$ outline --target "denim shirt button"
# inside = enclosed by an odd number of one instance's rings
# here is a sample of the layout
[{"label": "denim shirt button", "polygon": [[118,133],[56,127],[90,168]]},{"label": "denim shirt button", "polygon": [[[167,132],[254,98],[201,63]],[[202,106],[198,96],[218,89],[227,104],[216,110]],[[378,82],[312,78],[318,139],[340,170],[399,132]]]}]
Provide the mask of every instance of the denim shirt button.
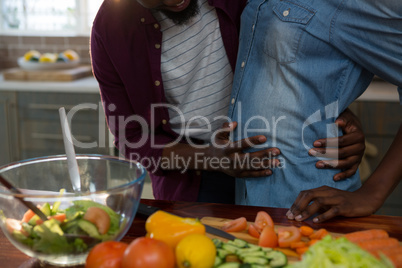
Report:
[{"label": "denim shirt button", "polygon": [[283,17],[284,15],[285,17],[289,15],[289,10],[285,10],[283,13]]},{"label": "denim shirt button", "polygon": [[232,104],[236,103],[235,102],[235,98],[232,98],[231,103]]},{"label": "denim shirt button", "polygon": [[245,62],[243,61],[241,64],[242,69],[245,65]]}]

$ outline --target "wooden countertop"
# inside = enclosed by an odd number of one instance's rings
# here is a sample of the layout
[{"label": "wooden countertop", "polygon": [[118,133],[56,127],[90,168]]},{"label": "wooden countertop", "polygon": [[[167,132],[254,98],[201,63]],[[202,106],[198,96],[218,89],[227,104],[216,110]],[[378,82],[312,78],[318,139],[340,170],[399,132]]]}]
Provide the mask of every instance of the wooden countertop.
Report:
[{"label": "wooden countertop", "polygon": [[[274,208],[267,208],[246,206],[188,202],[172,202],[144,199],[143,198],[142,203],[158,207],[166,211],[185,217],[194,217],[198,218],[207,217],[215,217],[233,219],[243,216],[249,221],[254,221],[257,212],[261,210],[267,211],[271,216],[276,224],[283,225],[293,225],[297,226],[306,225],[310,226],[315,229],[324,228],[331,232],[344,233],[365,229],[378,228],[386,230],[390,235],[402,241],[402,217],[374,215],[368,217],[354,218],[337,218],[321,224],[314,224],[311,220],[303,222],[289,221],[285,215],[288,209]],[[0,234],[0,259],[1,267],[6,268],[13,268],[18,267],[23,268],[28,268],[38,267],[34,261],[14,247],[7,239],[1,231]],[[137,237],[145,235],[145,222],[147,217],[137,214],[128,232],[122,241],[129,242]]]}]

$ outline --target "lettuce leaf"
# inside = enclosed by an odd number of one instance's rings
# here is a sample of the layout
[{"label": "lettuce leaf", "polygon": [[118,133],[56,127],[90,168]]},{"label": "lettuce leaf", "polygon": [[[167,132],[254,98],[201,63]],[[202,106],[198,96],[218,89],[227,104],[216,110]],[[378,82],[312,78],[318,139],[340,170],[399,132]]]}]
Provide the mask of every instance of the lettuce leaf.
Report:
[{"label": "lettuce leaf", "polygon": [[307,252],[302,256],[302,261],[290,265],[287,267],[296,268],[393,268],[392,264],[383,259],[377,259],[368,252],[362,249],[357,245],[342,237],[334,239],[329,235],[318,242],[311,246]]},{"label": "lettuce leaf", "polygon": [[91,200],[75,200],[77,201],[73,201],[74,205],[66,209],[66,213],[67,219],[71,220],[72,219],[78,215],[82,215],[86,212],[89,207],[98,207],[102,209],[107,212],[110,217],[111,221],[111,223],[110,227],[108,231],[108,234],[112,235],[118,232],[119,230],[121,216],[107,206],[93,201]]}]

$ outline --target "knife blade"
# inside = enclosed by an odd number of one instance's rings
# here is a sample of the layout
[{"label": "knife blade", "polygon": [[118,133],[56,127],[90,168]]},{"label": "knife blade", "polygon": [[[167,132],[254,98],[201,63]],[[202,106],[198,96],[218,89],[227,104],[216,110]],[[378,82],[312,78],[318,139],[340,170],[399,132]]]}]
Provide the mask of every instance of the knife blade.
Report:
[{"label": "knife blade", "polygon": [[[203,224],[205,227],[207,233],[224,238],[229,240],[233,240],[237,238],[236,237],[220,229],[213,227],[209,225]],[[140,214],[145,216],[149,216],[160,209],[156,207],[147,205],[142,203],[139,203],[139,206],[137,210],[137,214]]]}]

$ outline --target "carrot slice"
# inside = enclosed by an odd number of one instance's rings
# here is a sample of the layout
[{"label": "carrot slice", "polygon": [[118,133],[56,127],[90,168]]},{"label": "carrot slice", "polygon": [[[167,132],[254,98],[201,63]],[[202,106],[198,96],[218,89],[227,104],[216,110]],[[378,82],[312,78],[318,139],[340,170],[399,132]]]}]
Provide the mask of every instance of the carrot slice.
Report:
[{"label": "carrot slice", "polygon": [[400,247],[395,247],[383,249],[379,250],[379,252],[387,256],[390,255],[396,254],[400,254],[402,257],[402,246],[398,246]]},{"label": "carrot slice", "polygon": [[327,229],[322,228],[316,231],[308,237],[311,239],[321,239],[330,233],[326,230]]},{"label": "carrot slice", "polygon": [[400,254],[396,254],[388,256],[387,256],[394,265],[397,268],[401,268],[402,266],[402,255]]},{"label": "carrot slice", "polygon": [[301,248],[296,248],[296,252],[300,255],[302,255],[310,248],[308,247],[299,247]]},{"label": "carrot slice", "polygon": [[307,243],[303,241],[296,241],[298,242],[293,242],[290,244],[290,248],[294,249],[297,248],[303,247],[307,247],[309,246],[308,243]]},{"label": "carrot slice", "polygon": [[370,229],[368,230],[358,231],[346,234],[343,236],[345,237],[350,241],[356,243],[371,240],[376,239],[387,238],[390,236],[389,235],[385,230],[379,229]]},{"label": "carrot slice", "polygon": [[368,251],[373,252],[381,250],[384,250],[388,248],[399,247],[399,242],[397,239],[393,238],[382,238],[380,239],[374,239],[357,243],[360,247]]},{"label": "carrot slice", "polygon": [[302,226],[300,227],[300,231],[302,235],[302,236],[306,236],[307,237],[314,233],[314,229],[308,226]]},{"label": "carrot slice", "polygon": [[20,221],[23,222],[27,222],[25,223],[29,222],[29,220],[36,214],[30,209],[28,210],[27,210],[23,216],[22,220]]},{"label": "carrot slice", "polygon": [[321,240],[319,239],[311,239],[308,243],[309,247],[310,246],[314,244],[319,241]]},{"label": "carrot slice", "polygon": [[286,256],[293,257],[299,257],[299,254],[296,252],[290,249],[282,248],[274,248],[274,250],[280,251],[286,255]]}]

